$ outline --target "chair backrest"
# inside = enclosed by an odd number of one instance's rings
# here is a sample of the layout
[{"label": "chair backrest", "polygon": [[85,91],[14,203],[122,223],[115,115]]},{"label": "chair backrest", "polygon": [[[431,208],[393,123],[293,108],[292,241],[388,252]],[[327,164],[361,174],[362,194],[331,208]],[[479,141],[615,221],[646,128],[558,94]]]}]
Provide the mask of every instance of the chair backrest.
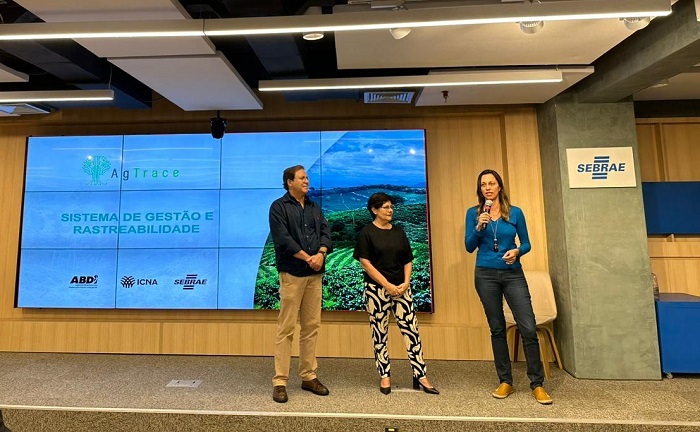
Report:
[{"label": "chair backrest", "polygon": [[[537,325],[545,324],[556,319],[557,315],[557,309],[551,279],[549,273],[545,271],[533,270],[524,270],[525,277],[527,281],[532,301],[533,309],[535,316]],[[515,321],[511,311],[504,299],[504,311],[507,324],[512,325]]]}]

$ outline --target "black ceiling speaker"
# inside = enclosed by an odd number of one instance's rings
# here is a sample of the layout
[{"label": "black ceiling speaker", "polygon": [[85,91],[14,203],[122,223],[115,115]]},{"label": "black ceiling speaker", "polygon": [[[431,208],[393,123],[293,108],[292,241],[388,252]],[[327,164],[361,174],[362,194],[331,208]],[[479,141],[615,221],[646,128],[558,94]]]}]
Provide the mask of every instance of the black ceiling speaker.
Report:
[{"label": "black ceiling speaker", "polygon": [[226,131],[227,123],[227,119],[221,118],[220,111],[217,111],[217,116],[210,119],[212,137],[215,139],[222,139]]}]

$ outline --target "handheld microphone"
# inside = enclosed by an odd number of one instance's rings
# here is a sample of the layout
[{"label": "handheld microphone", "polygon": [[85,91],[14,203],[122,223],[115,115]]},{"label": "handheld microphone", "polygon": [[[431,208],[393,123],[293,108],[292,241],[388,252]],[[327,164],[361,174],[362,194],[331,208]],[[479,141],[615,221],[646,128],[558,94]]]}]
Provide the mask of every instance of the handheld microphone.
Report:
[{"label": "handheld microphone", "polygon": [[[483,207],[483,212],[481,213],[489,213],[491,208],[493,204],[493,201],[491,200],[486,200]],[[485,229],[487,224],[485,223],[483,223],[481,229]]]}]

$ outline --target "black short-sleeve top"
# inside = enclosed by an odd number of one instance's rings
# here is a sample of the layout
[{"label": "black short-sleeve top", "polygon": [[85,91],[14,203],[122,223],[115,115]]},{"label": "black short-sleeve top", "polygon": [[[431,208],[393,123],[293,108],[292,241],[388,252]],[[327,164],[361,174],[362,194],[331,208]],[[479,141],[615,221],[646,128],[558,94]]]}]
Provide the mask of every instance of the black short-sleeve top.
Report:
[{"label": "black short-sleeve top", "polygon": [[[391,283],[397,285],[404,282],[404,266],[412,261],[414,257],[407,236],[403,229],[395,225],[390,229],[382,229],[371,223],[361,229],[358,238],[353,255],[355,259],[365,258]],[[364,271],[364,281],[371,283],[377,283]]]}]

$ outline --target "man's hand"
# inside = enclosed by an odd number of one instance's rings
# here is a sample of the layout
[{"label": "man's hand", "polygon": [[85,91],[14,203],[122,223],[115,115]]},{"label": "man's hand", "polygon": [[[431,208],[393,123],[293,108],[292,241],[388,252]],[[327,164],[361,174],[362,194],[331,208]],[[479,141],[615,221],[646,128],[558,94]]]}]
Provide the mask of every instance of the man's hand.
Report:
[{"label": "man's hand", "polygon": [[315,271],[319,271],[322,269],[324,261],[325,261],[325,257],[322,253],[317,253],[317,254],[310,256],[306,261],[311,268]]}]

